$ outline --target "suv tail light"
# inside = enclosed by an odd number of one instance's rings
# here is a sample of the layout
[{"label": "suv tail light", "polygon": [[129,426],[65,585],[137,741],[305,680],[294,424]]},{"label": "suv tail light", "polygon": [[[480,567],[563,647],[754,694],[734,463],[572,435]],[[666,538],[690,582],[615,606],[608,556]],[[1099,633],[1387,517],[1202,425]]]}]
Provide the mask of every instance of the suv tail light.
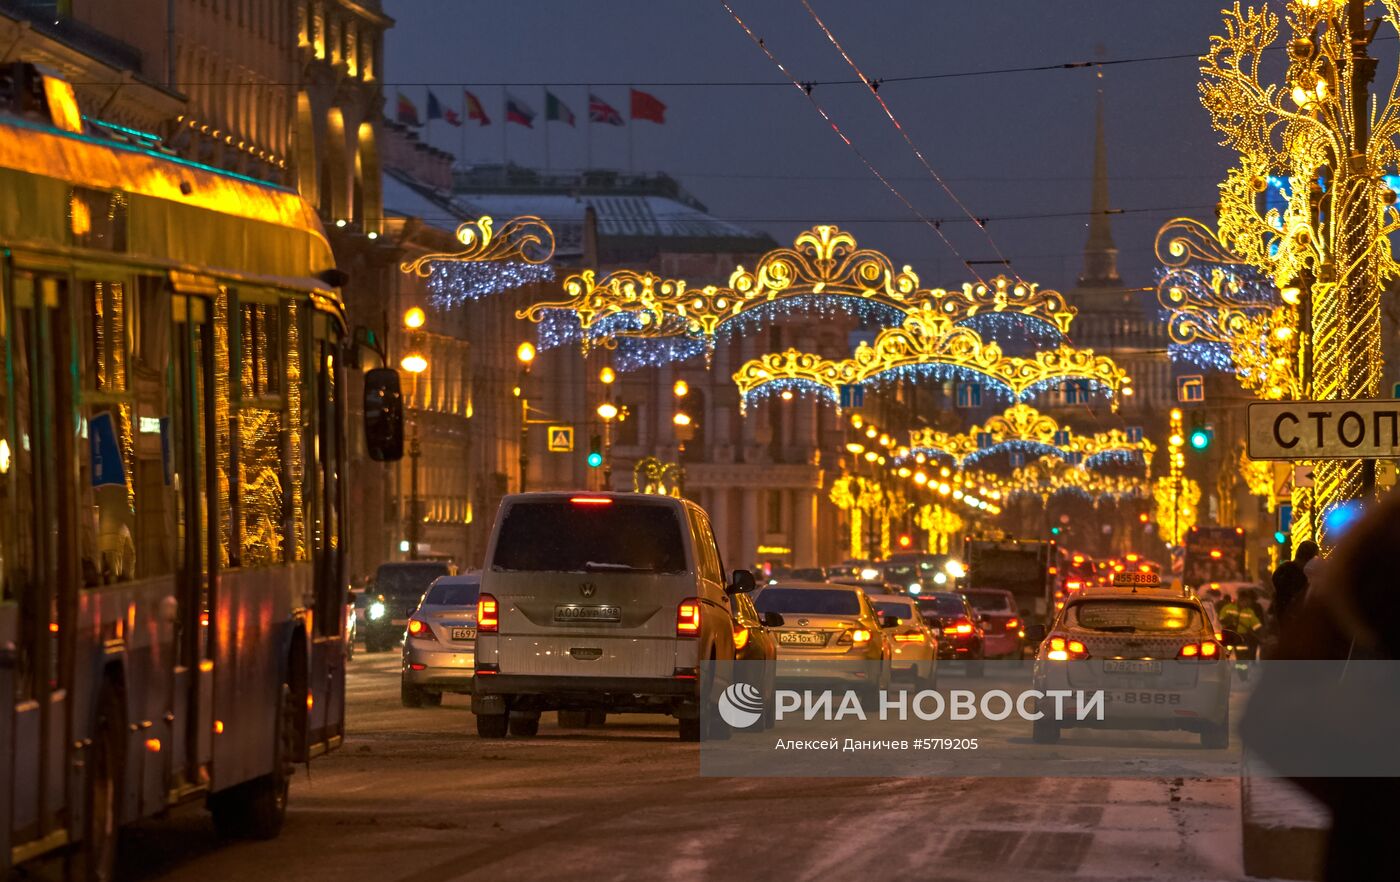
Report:
[{"label": "suv tail light", "polygon": [[696,598],[687,598],[678,605],[676,624],[676,637],[694,637],[699,635],[701,623],[700,601]]},{"label": "suv tail light", "polygon": [[412,617],[407,624],[407,632],[410,637],[425,640],[436,641],[437,639],[430,626],[426,622]]},{"label": "suv tail light", "polygon": [[1177,656],[1178,660],[1199,661],[1214,661],[1222,657],[1221,645],[1211,639],[1200,643],[1193,643],[1182,646]]},{"label": "suv tail light", "polygon": [[1080,641],[1058,636],[1049,637],[1049,649],[1047,655],[1047,660],[1056,661],[1080,660],[1089,658],[1089,654],[1084,644]]},{"label": "suv tail light", "polygon": [[483,593],[479,595],[477,606],[477,622],[478,632],[491,633],[497,633],[499,624],[498,613],[498,604],[496,599],[492,594]]}]

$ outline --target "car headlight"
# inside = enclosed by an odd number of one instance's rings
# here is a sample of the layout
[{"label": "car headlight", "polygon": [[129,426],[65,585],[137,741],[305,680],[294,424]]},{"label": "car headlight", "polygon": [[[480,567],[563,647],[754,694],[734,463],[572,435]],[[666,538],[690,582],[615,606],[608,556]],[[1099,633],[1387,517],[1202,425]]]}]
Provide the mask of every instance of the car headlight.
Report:
[{"label": "car headlight", "polygon": [[946,573],[956,579],[966,577],[966,570],[962,563],[956,560],[949,560],[945,566]]},{"label": "car headlight", "polygon": [[368,617],[372,620],[377,620],[383,617],[386,611],[385,606],[382,602],[376,601],[371,604],[368,609]]}]

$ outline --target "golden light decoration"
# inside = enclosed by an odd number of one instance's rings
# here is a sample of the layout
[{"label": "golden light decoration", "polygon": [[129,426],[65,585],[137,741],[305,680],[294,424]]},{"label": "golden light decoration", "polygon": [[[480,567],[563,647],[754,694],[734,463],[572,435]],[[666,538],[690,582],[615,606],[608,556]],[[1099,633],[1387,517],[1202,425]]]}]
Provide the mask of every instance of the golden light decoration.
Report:
[{"label": "golden light decoration", "polygon": [[493,217],[484,215],[476,220],[461,224],[455,232],[455,237],[464,247],[461,251],[427,254],[401,264],[401,271],[426,278],[432,274],[434,262],[482,262],[516,260],[532,264],[544,264],[552,258],[555,250],[555,236],[547,222],[536,216],[521,216],[505,221],[497,230]]},{"label": "golden light decoration", "polygon": [[[1076,311],[1059,292],[1000,276],[986,283],[966,284],[956,291],[922,288],[918,277],[908,265],[898,269],[887,255],[873,249],[859,248],[853,236],[833,225],[819,225],[798,235],[791,248],[777,248],[761,256],[752,271],[739,264],[725,285],[692,286],[685,281],[629,269],[617,270],[599,279],[595,270],[586,270],[563,280],[565,299],[536,303],[517,313],[517,317],[538,323],[553,310],[573,312],[580,324],[585,352],[593,340],[622,336],[645,337],[692,336],[712,347],[720,325],[768,304],[800,298],[846,298],[886,307],[896,314],[931,307],[955,323],[988,312],[1022,315],[1048,323],[1064,335]],[[623,314],[636,314],[636,321],[616,329],[605,325],[607,319]]]},{"label": "golden light decoration", "polygon": [[1076,434],[1029,404],[1018,402],[999,415],[991,417],[983,425],[975,425],[962,433],[951,433],[927,427],[910,431],[909,450],[914,451],[947,454],[960,467],[969,456],[981,451],[1015,442],[1021,442],[1070,459],[1087,459],[1110,453],[1139,454],[1150,473],[1151,458],[1156,448],[1145,436],[1133,441],[1125,430],[1111,429],[1088,435]]},{"label": "golden light decoration", "polygon": [[929,552],[945,554],[950,552],[951,538],[964,528],[965,522],[961,516],[945,506],[935,503],[926,503],[919,508],[916,521],[919,528],[925,530],[929,536]]},{"label": "golden light decoration", "polygon": [[[1381,89],[1377,100],[1369,90],[1376,68],[1367,50],[1382,22],[1392,30],[1400,28],[1400,0],[1380,0],[1385,13],[1372,27],[1364,17],[1371,4],[1290,0],[1283,19],[1269,8],[1225,10],[1225,36],[1214,37],[1201,65],[1200,95],[1224,144],[1239,153],[1239,161],[1220,186],[1218,241],[1229,251],[1260,270],[1310,314],[1301,360],[1309,382],[1298,390],[1307,399],[1343,401],[1377,397],[1380,390],[1381,352],[1380,294],[1399,272],[1388,237],[1400,228],[1400,212],[1386,180],[1400,162],[1400,81]],[[1316,466],[1313,493],[1319,511],[1363,494],[1362,462],[1331,459]],[[1286,44],[1288,64],[1284,82],[1263,82],[1261,58],[1278,40],[1285,20],[1291,35]],[[1291,190],[1286,207],[1261,213],[1258,200],[1271,174],[1288,178]],[[1295,498],[1295,513],[1313,500]]]},{"label": "golden light decoration", "polygon": [[677,463],[665,462],[655,457],[648,456],[639,460],[634,467],[633,474],[634,492],[653,495],[680,496],[680,469]]},{"label": "golden light decoration", "polygon": [[834,360],[792,348],[745,362],[733,376],[741,395],[741,410],[751,394],[770,384],[818,389],[835,399],[842,385],[862,384],[888,373],[906,369],[938,366],[975,373],[1006,389],[1017,401],[1037,388],[1056,381],[1076,379],[1097,382],[1108,389],[1117,409],[1117,393],[1132,383],[1127,374],[1108,357],[1062,343],[1053,348],[1040,350],[1032,357],[1006,356],[996,341],[986,341],[973,329],[953,324],[951,320],[926,305],[908,315],[900,327],[881,329],[872,344],[862,341],[849,359]]},{"label": "golden light decoration", "polygon": [[1185,467],[1183,414],[1180,408],[1173,408],[1169,413],[1168,473],[1156,481],[1152,488],[1158,534],[1164,541],[1173,546],[1180,545],[1184,536],[1196,522],[1198,505],[1201,498],[1201,488],[1197,482],[1184,476]]},{"label": "golden light decoration", "polygon": [[1095,501],[1107,499],[1117,500],[1145,498],[1151,490],[1147,479],[1134,476],[1104,475],[1052,456],[1044,456],[1012,471],[1008,484],[1007,497],[1012,499],[1028,495],[1038,496],[1044,504],[1053,496],[1067,492],[1075,493]]}]

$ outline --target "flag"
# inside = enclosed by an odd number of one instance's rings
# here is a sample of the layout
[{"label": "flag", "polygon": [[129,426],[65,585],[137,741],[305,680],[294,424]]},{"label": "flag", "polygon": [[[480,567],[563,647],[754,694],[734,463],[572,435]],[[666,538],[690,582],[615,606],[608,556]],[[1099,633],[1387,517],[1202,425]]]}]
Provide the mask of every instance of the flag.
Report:
[{"label": "flag", "polygon": [[396,119],[398,123],[411,126],[421,126],[416,106],[404,95],[400,92],[397,97]]},{"label": "flag", "polygon": [[454,109],[450,108],[444,108],[444,118],[447,123],[455,127],[460,127],[462,124],[462,119]]},{"label": "flag", "polygon": [[464,103],[467,119],[478,121],[481,126],[490,125],[490,120],[486,113],[482,104],[476,96],[469,91],[464,90]]},{"label": "flag", "polygon": [[443,119],[443,112],[441,104],[431,90],[428,90],[427,97],[427,105],[426,120]]},{"label": "flag", "polygon": [[667,106],[653,95],[636,89],[630,89],[631,107],[631,119],[636,120],[648,120],[661,124],[665,122],[664,115]]},{"label": "flag", "polygon": [[625,126],[625,121],[619,111],[598,97],[589,93],[589,118],[591,122],[615,126]]},{"label": "flag", "polygon": [[546,121],[559,121],[564,122],[571,126],[575,126],[575,117],[573,113],[560,99],[546,88],[545,93],[545,117]]},{"label": "flag", "polygon": [[532,122],[536,114],[529,106],[519,99],[506,92],[505,109],[505,116],[506,122],[513,122],[528,128],[533,128]]}]

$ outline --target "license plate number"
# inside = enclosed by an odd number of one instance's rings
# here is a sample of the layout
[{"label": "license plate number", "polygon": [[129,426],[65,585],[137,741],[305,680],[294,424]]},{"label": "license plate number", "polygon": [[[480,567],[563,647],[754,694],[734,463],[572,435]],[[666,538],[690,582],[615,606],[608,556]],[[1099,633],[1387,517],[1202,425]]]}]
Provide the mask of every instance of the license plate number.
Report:
[{"label": "license plate number", "polygon": [[473,627],[452,627],[450,633],[451,639],[456,640],[474,640],[477,636],[477,629]]},{"label": "license plate number", "polygon": [[1169,706],[1174,706],[1182,704],[1182,693],[1140,690],[1119,692],[1111,691],[1107,693],[1107,702],[1128,705]]},{"label": "license plate number", "polygon": [[554,617],[555,622],[616,623],[621,621],[621,607],[608,605],[586,605],[567,604],[555,606]]},{"label": "license plate number", "polygon": [[1106,673],[1161,674],[1162,668],[1161,662],[1156,660],[1104,660],[1103,669]]},{"label": "license plate number", "polygon": [[826,641],[825,635],[818,632],[780,632],[778,636],[779,643],[789,645],[824,646]]}]

